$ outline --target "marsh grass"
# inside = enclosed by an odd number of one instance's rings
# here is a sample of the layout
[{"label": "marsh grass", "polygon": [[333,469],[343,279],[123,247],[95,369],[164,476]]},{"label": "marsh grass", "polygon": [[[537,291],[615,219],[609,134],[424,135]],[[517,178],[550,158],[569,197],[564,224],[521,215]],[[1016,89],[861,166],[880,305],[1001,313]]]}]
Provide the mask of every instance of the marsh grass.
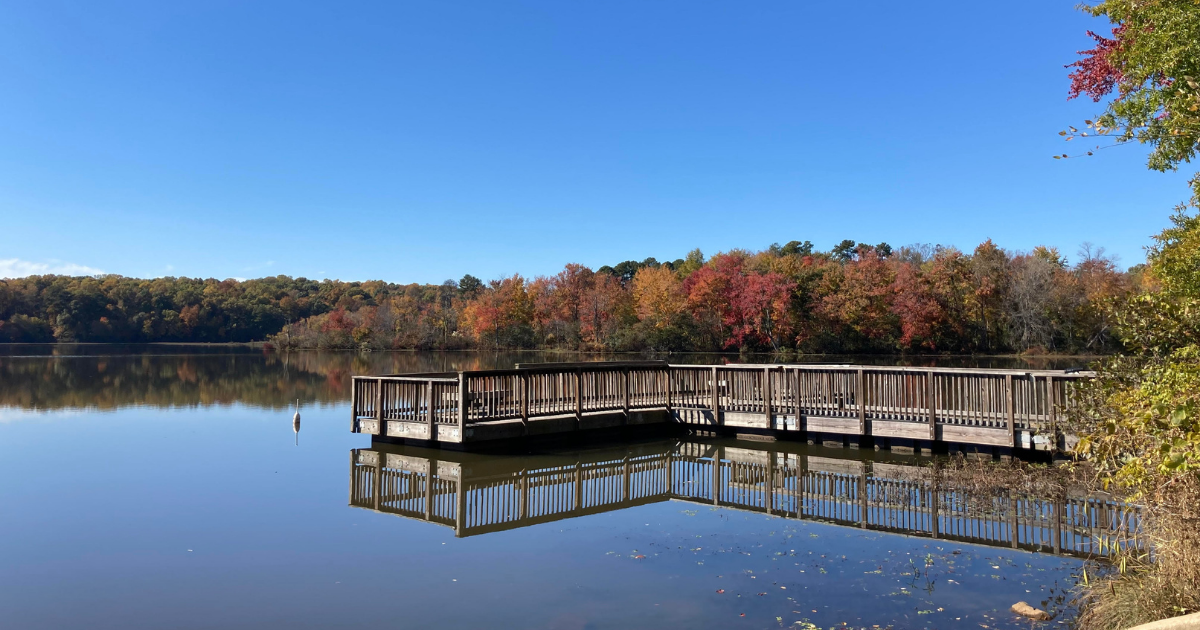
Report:
[{"label": "marsh grass", "polygon": [[1144,526],[1154,553],[1135,550],[1124,550],[1107,566],[1092,564],[1092,573],[1086,574],[1079,585],[1078,602],[1081,613],[1075,625],[1081,630],[1121,630],[1160,619],[1200,611],[1200,483],[1194,477],[1179,479],[1143,497],[1145,521]]},{"label": "marsh grass", "polygon": [[[1098,556],[1084,566],[1065,608],[1079,613],[1070,623],[1079,630],[1123,630],[1140,624],[1200,610],[1200,484],[1192,477],[1176,477],[1153,492],[1140,492],[1136,501],[1143,511],[1135,531],[1118,530],[1101,540],[1095,540]],[[1109,483],[1105,491],[1103,477],[1087,461],[1055,466],[1016,462],[984,462],[955,457],[940,459],[922,471],[938,490],[959,492],[966,496],[1008,496],[1044,499],[1058,499],[1085,494],[1110,496],[1117,500],[1127,499]],[[973,507],[981,517],[993,505],[981,504]]]}]

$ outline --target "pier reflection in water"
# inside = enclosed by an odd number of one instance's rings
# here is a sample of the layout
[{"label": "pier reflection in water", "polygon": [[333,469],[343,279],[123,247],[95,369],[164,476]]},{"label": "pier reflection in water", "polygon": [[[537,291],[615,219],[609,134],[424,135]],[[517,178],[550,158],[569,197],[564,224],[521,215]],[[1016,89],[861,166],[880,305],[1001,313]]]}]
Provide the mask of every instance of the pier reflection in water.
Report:
[{"label": "pier reflection in water", "polygon": [[1105,555],[1117,545],[1142,544],[1137,508],[1100,495],[1033,496],[1015,491],[975,492],[936,477],[929,469],[912,462],[853,459],[811,455],[803,447],[757,448],[744,441],[674,441],[630,445],[568,454],[488,455],[378,444],[372,449],[354,449],[350,456],[350,505],[451,527],[460,538],[672,500],[758,512],[794,519],[816,520],[851,527],[1079,557]]}]

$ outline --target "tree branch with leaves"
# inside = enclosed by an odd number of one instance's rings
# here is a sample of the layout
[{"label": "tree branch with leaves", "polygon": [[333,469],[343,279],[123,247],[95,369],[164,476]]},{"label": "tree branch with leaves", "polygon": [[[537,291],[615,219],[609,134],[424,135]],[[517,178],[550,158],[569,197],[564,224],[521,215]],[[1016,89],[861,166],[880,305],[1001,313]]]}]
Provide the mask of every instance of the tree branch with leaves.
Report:
[{"label": "tree branch with leaves", "polygon": [[[1088,31],[1097,44],[1094,48],[1079,52],[1082,58],[1071,64],[1069,99],[1088,96],[1097,103],[1109,98],[1105,109],[1095,120],[1084,121],[1090,131],[1081,131],[1073,127],[1060,133],[1067,141],[1097,136],[1111,137],[1115,143],[1094,147],[1100,149],[1136,141],[1151,146],[1148,167],[1158,171],[1173,171],[1194,158],[1200,145],[1200,0],[1107,0],[1083,9],[1094,16],[1107,18],[1113,25],[1110,38]],[[1190,181],[1194,200],[1200,198],[1200,177],[1194,175]],[[1062,153],[1057,159],[1071,156]]]}]

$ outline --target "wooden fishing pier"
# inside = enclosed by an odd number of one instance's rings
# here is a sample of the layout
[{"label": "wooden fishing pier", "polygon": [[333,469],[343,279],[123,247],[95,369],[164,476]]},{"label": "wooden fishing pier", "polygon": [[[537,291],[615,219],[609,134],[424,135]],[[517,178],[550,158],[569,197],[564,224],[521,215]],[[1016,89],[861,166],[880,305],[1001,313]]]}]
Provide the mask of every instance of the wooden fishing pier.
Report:
[{"label": "wooden fishing pier", "polygon": [[560,363],[520,365],[515,369],[353,377],[352,430],[382,440],[461,448],[600,430],[630,431],[636,428],[682,429],[761,438],[792,437],[891,448],[991,447],[1055,451],[1073,438],[1062,431],[1058,420],[1073,403],[1075,384],[1094,375],[1083,371],[892,367],[853,365],[789,364],[672,365],[663,361]]},{"label": "wooden fishing pier", "polygon": [[1145,547],[1139,509],[1104,495],[1069,491],[1063,496],[1039,496],[1006,488],[987,493],[957,486],[953,479],[936,479],[929,468],[898,461],[866,461],[833,456],[839,451],[816,449],[828,457],[739,443],[738,447],[685,439],[681,442],[640,444],[561,455],[502,457],[396,445],[350,451],[350,505],[452,528],[457,537],[478,535],[672,500],[936,539],[1085,557],[1103,556],[1130,545]]}]

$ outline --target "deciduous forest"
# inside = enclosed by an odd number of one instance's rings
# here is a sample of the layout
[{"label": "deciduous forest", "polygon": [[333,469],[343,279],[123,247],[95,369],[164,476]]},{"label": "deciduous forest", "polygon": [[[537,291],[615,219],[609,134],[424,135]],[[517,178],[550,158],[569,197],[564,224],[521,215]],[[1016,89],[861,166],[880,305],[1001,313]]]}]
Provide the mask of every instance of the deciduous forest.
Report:
[{"label": "deciduous forest", "polygon": [[1051,247],[1012,253],[987,240],[968,254],[952,247],[871,245],[845,240],[827,252],[814,251],[812,243],[795,241],[756,252],[733,250],[707,258],[697,249],[682,259],[662,263],[652,258],[593,269],[570,263],[554,277],[525,278],[519,275],[485,282],[473,276],[434,285],[323,281],[281,276],[242,281],[216,279],[36,276],[0,281],[0,342],[268,342],[282,348],[395,349],[554,349],[600,351],[746,351],[827,353],[1044,353],[1104,353],[1116,349],[1109,306],[1124,299],[1142,283],[1141,266],[1123,272],[1100,249],[1084,246],[1073,261]]}]

